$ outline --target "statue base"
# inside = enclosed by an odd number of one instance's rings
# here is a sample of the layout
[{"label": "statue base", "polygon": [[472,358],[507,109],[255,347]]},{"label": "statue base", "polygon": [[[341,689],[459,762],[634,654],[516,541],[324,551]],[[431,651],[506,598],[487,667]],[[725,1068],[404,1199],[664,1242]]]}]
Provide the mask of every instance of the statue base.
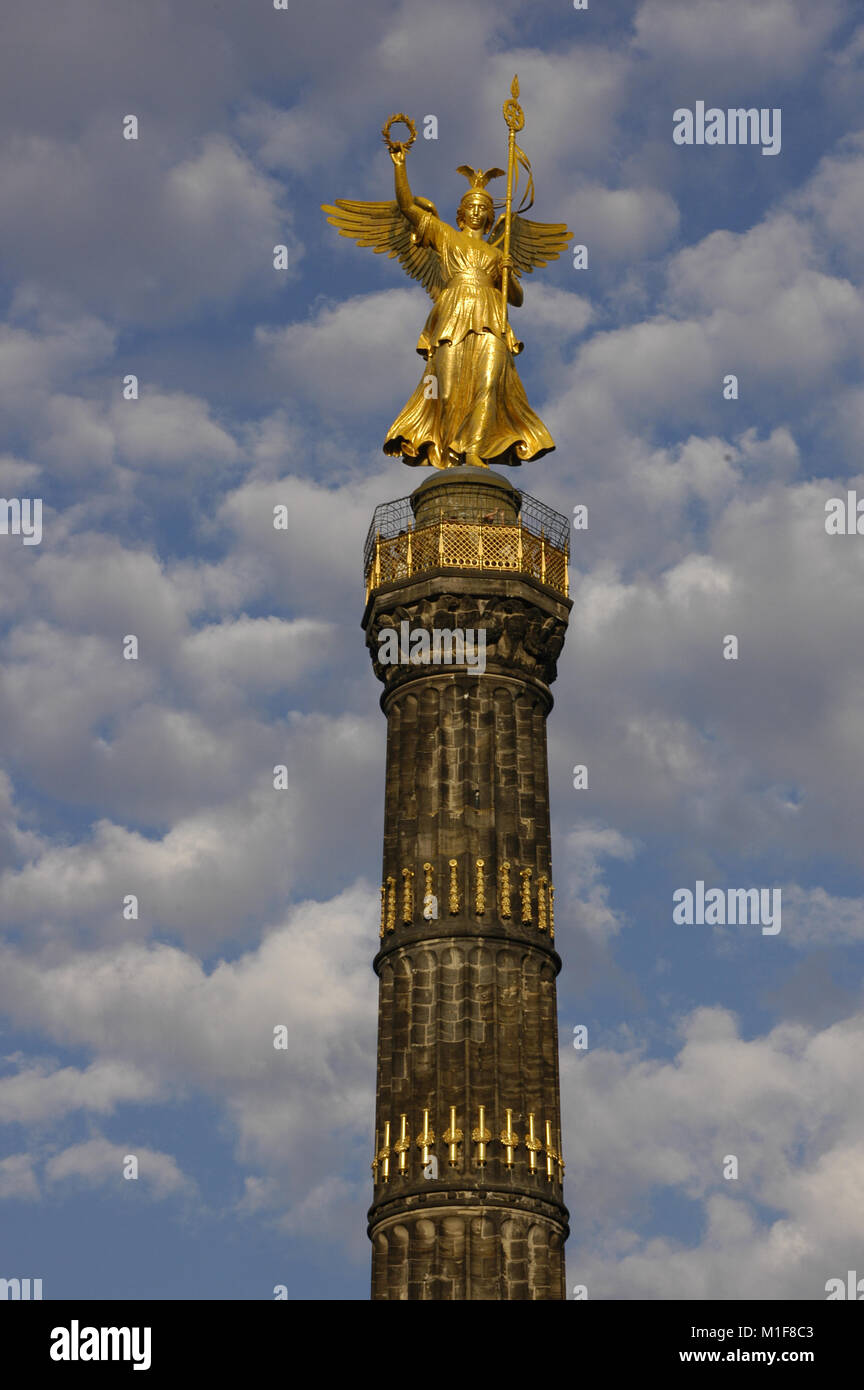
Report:
[{"label": "statue base", "polygon": [[448,521],[517,526],[521,504],[521,495],[506,478],[486,468],[462,466],[451,470],[437,470],[413,491],[410,500],[417,528]]}]

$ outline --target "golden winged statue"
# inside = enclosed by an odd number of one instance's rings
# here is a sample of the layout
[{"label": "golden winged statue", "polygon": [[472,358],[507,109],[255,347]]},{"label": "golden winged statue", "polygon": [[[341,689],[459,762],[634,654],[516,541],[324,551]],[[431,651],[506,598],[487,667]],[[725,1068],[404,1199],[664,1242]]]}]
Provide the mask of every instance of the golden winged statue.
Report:
[{"label": "golden winged statue", "polygon": [[[523,347],[508,322],[507,305],[520,306],[524,298],[519,276],[558,258],[572,236],[565,225],[533,222],[511,211],[514,157],[530,172],[528,161],[515,143],[511,124],[506,210],[495,221],[495,204],[486,186],[491,179],[505,176],[500,168],[484,170],[460,166],[470,185],[458,206],[455,228],[440,218],[433,203],[412,193],[406,173],[406,154],[416,134],[412,122],[402,115],[391,117],[383,132],[395,170],[395,202],[336,201],[335,206],[321,205],[330,223],[359,244],[398,259],[408,275],[421,283],[434,302],[416,347],[426,365],[420,383],[388,432],[383,451],[409,464],[439,467],[513,465],[541,457],[556,447],[545,426],[529,405],[513,360]],[[389,128],[394,121],[404,122],[413,131],[409,142],[390,141]]]}]

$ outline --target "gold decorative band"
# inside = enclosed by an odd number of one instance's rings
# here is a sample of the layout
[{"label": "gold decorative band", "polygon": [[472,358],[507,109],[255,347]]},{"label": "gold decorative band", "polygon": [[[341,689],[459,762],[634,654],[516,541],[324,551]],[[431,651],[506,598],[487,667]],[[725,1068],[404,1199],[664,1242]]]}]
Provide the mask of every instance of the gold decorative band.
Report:
[{"label": "gold decorative band", "polygon": [[521,871],[522,884],[521,895],[521,920],[523,924],[530,924],[532,920],[531,883],[530,883],[532,872],[531,868],[526,868]]},{"label": "gold decorative band", "polygon": [[449,911],[451,915],[457,915],[459,911],[458,872],[458,860],[452,857],[449,861],[450,874],[449,887]]},{"label": "gold decorative band", "polygon": [[484,870],[485,862],[484,858],[476,858],[476,865],[475,908],[476,915],[483,915],[486,911],[485,888]]},{"label": "gold decorative band", "polygon": [[471,1138],[476,1147],[476,1159],[478,1166],[484,1166],[487,1160],[486,1155],[486,1149],[492,1138],[492,1134],[485,1126],[485,1106],[481,1105],[478,1108],[478,1124],[472,1131]]},{"label": "gold decorative band", "polygon": [[413,920],[414,904],[413,881],[414,871],[406,867],[402,869],[403,883],[403,893],[402,920],[404,925],[411,925]]},{"label": "gold decorative band", "polygon": [[429,1108],[423,1109],[423,1128],[421,1134],[416,1137],[416,1145],[421,1151],[421,1164],[424,1168],[429,1160],[429,1149],[435,1141],[435,1134],[429,1123]]},{"label": "gold decorative band", "polygon": [[[509,1170],[516,1163],[518,1150],[523,1146],[527,1154],[529,1174],[538,1174],[538,1157],[544,1155],[546,1181],[563,1181],[565,1165],[555,1138],[552,1121],[546,1120],[542,1127],[545,1134],[545,1142],[538,1136],[538,1124],[535,1111],[527,1114],[528,1129],[522,1138],[514,1124],[514,1107],[505,1108],[505,1121],[497,1136],[503,1151],[499,1156]],[[427,1107],[422,1110],[422,1125],[412,1145],[411,1127],[407,1113],[400,1114],[399,1138],[391,1145],[391,1121],[384,1122],[383,1139],[379,1148],[379,1129],[375,1133],[375,1149],[371,1166],[375,1183],[389,1181],[392,1154],[397,1156],[397,1171],[400,1176],[407,1177],[411,1166],[411,1154],[414,1147],[418,1148],[421,1168],[426,1170],[436,1143],[436,1133],[431,1121],[431,1110]],[[488,1148],[495,1140],[488,1124],[488,1107],[478,1104],[477,1113],[478,1123],[470,1131],[474,1163],[481,1168],[489,1162]],[[441,1142],[447,1146],[449,1167],[459,1167],[459,1148],[463,1141],[463,1131],[457,1123],[457,1106],[450,1105],[448,1125],[441,1135]],[[437,1159],[432,1173],[437,1177]]]},{"label": "gold decorative band", "polygon": [[456,1106],[449,1106],[449,1125],[442,1136],[443,1140],[448,1146],[448,1159],[450,1166],[456,1166],[458,1162],[458,1147],[463,1141],[463,1131],[457,1127],[456,1118]]},{"label": "gold decorative band", "polygon": [[499,885],[499,894],[500,914],[502,918],[507,919],[511,918],[511,899],[510,862],[505,860],[500,866]]},{"label": "gold decorative band", "polygon": [[398,1156],[398,1169],[400,1174],[404,1176],[407,1170],[407,1155],[410,1148],[410,1139],[408,1135],[407,1118],[406,1114],[400,1115],[400,1136],[393,1147]]},{"label": "gold decorative band", "polygon": [[544,875],[538,879],[537,892],[537,929],[545,932],[547,929],[547,899],[546,895],[547,879]]}]

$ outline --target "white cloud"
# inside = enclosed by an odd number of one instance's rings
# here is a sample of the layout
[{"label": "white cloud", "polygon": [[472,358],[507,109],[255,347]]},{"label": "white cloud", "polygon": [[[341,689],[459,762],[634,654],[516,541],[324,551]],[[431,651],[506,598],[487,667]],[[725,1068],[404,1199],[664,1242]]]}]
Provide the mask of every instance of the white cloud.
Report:
[{"label": "white cloud", "polygon": [[864,899],[843,897],[831,894],[822,887],[806,888],[798,884],[788,884],[783,886],[783,936],[787,943],[806,950],[832,944],[851,944],[864,942]]},{"label": "white cloud", "polygon": [[862,190],[862,171],[864,167],[864,134],[858,132],[842,139],[836,150],[824,156],[812,177],[801,191],[790,199],[790,206],[800,213],[809,214],[813,221],[815,233],[828,253],[838,257],[847,272],[858,278],[863,264],[860,234],[860,227],[864,218],[864,194]]},{"label": "white cloud", "polygon": [[5,1198],[16,1200],[37,1200],[39,1195],[39,1186],[33,1166],[33,1160],[29,1154],[23,1153],[8,1156],[0,1160],[0,1199]]},{"label": "white cloud", "polygon": [[[284,284],[273,269],[273,245],[288,244],[292,270],[303,256],[278,184],[258,169],[226,135],[210,133],[196,140],[194,152],[174,153],[172,139],[160,140],[144,118],[139,141],[125,141],[121,134],[121,112],[108,121],[97,119],[76,140],[32,133],[14,138],[0,149],[0,174],[7,192],[5,240],[8,271],[17,281],[34,281],[105,312],[149,323],[182,320],[206,305],[224,306],[244,292],[265,296]],[[57,226],[63,227],[58,251]]]},{"label": "white cloud", "polygon": [[191,459],[205,460],[210,467],[236,461],[239,452],[235,439],[212,418],[207,402],[183,393],[145,389],[138,401],[116,402],[110,415],[119,447],[126,458],[151,470],[167,467],[172,468]]},{"label": "white cloud", "polygon": [[115,350],[115,335],[108,325],[93,316],[85,315],[60,319],[37,311],[35,327],[13,321],[19,316],[30,318],[40,299],[30,294],[20,294],[10,309],[10,322],[0,326],[0,391],[6,407],[13,411],[31,409],[34,400],[57,388],[81,371],[110,360]]},{"label": "white cloud", "polygon": [[642,0],[634,20],[637,47],[672,68],[682,65],[723,69],[735,80],[764,78],[767,70],[773,78],[795,76],[815,57],[847,12],[842,0],[825,0],[816,7],[808,0],[761,0],[757,7],[745,0]]},{"label": "white cloud", "polygon": [[180,658],[186,681],[203,704],[231,696],[238,698],[252,690],[270,691],[285,687],[319,666],[327,654],[334,636],[334,625],[307,619],[290,622],[275,617],[252,619],[244,616],[234,621],[225,621],[200,628],[186,639]]},{"label": "white cloud", "polygon": [[[165,1092],[194,1085],[223,1102],[236,1130],[240,1161],[267,1166],[297,1196],[314,1173],[323,1181],[322,1156],[329,1148],[321,1138],[333,1130],[351,1137],[366,1136],[374,1087],[375,1045],[375,990],[368,959],[377,939],[377,894],[356,888],[326,904],[306,903],[293,912],[287,924],[271,931],[256,949],[205,974],[197,959],[172,947],[127,944],[85,954],[47,952],[31,959],[6,946],[0,1003],[17,1024],[35,1027],[62,1044],[91,1049],[100,1063],[110,1058],[117,1067],[143,1068]],[[345,1159],[342,1144],[332,1147],[331,1172],[339,1172]],[[274,1049],[274,1027],[287,1027],[288,1049]],[[88,1154],[71,1168],[87,1172]]]},{"label": "white cloud", "polygon": [[[431,305],[422,288],[400,288],[356,296],[339,304],[321,306],[310,320],[295,322],[279,329],[257,327],[255,340],[271,367],[305,405],[323,407],[336,417],[386,413],[390,401],[394,417],[421,378],[423,360],[413,351]],[[405,276],[397,261],[389,263],[397,285]],[[381,423],[382,438],[389,422]],[[358,279],[364,273],[358,265]],[[393,405],[400,394],[404,398]]]},{"label": "white cloud", "polygon": [[653,187],[607,188],[601,182],[587,183],[569,195],[559,214],[575,232],[575,243],[588,246],[588,266],[622,262],[630,264],[654,257],[666,250],[678,232],[680,213],[674,200],[668,193]]},{"label": "white cloud", "polygon": [[145,1102],[157,1096],[157,1088],[152,1079],[133,1066],[108,1060],[95,1063],[85,1069],[70,1067],[51,1069],[45,1064],[24,1064],[16,1074],[0,1078],[0,1123],[16,1123],[24,1125],[42,1124],[78,1110],[111,1113],[118,1104]]},{"label": "white cloud", "polygon": [[636,854],[637,845],[613,829],[585,822],[569,832],[564,841],[563,862],[566,866],[564,885],[566,893],[565,920],[580,928],[598,943],[605,942],[624,926],[624,920],[609,907],[609,886],[603,881],[601,860],[608,858],[628,861]]},{"label": "white cloud", "polygon": [[[179,1193],[191,1192],[195,1185],[183,1174],[172,1156],[132,1143],[127,1147],[111,1143],[106,1139],[99,1137],[68,1147],[47,1161],[45,1168],[45,1180],[52,1185],[76,1181],[92,1188],[135,1181],[150,1195],[157,1200]],[[138,1179],[124,1178],[124,1166],[128,1154],[138,1159]]]},{"label": "white cloud", "polygon": [[[639,1048],[615,1053],[601,1047],[582,1053],[562,1050],[562,1089],[568,1135],[568,1203],[575,1219],[569,1258],[570,1282],[588,1282],[590,1298],[822,1299],[826,1279],[853,1266],[862,1236],[864,1119],[857,1074],[864,1019],[857,1015],[820,1032],[784,1023],[765,1035],[745,1041],[727,1010],[701,1008],[681,1022],[681,1049],[667,1060],[647,1059]],[[631,1221],[644,1218],[656,1194],[701,1205],[702,1231],[691,1244],[639,1234]],[[723,1163],[729,1153],[739,1158],[739,1179],[723,1180]]]}]

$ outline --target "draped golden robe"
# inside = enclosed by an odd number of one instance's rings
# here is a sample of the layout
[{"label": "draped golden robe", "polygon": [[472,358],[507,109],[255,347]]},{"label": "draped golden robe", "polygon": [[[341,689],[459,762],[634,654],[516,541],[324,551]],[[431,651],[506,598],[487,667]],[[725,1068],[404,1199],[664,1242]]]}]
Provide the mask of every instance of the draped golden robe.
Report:
[{"label": "draped golden robe", "polygon": [[408,464],[431,464],[442,469],[463,462],[465,454],[475,454],[488,464],[514,464],[540,457],[555,447],[547,428],[529,406],[513,358],[523,348],[508,323],[505,328],[501,299],[502,254],[499,249],[452,227],[428,212],[423,213],[414,235],[421,245],[432,245],[439,255],[446,283],[434,303],[416,348],[428,363],[422,380],[388,432],[383,452],[401,456]]}]

